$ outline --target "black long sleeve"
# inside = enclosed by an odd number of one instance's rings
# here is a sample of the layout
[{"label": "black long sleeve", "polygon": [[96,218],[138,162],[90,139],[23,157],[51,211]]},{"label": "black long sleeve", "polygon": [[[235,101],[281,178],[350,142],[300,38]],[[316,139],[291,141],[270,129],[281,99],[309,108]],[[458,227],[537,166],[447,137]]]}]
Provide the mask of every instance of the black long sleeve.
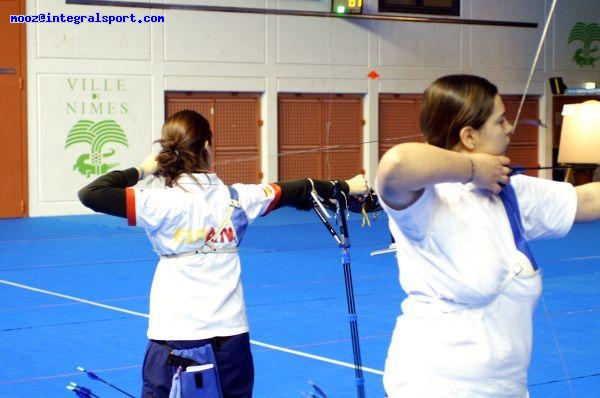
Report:
[{"label": "black long sleeve", "polygon": [[[135,167],[120,171],[113,171],[97,178],[78,192],[79,198],[83,205],[95,211],[119,217],[126,218],[126,199],[125,188],[133,186],[138,182],[139,174]],[[274,183],[281,188],[280,198],[273,208],[276,209],[285,206],[291,206],[303,210],[308,210],[312,208],[311,194],[312,186],[309,180],[305,179]],[[335,185],[330,181],[313,179],[314,187],[319,197],[325,200],[334,198],[336,191]],[[340,187],[344,193],[348,194],[349,190],[348,184],[344,181],[340,181]]]},{"label": "black long sleeve", "polygon": [[[312,186],[309,180],[306,177],[305,179],[282,182],[275,182],[281,189],[281,195],[278,202],[273,208],[276,209],[285,206],[291,206],[303,210],[308,210],[312,208],[311,194]],[[336,193],[336,186],[330,181],[313,179],[314,187],[319,197],[326,200],[334,198]],[[348,184],[344,181],[339,181],[340,187],[344,193],[348,194],[349,190]]]},{"label": "black long sleeve", "polygon": [[113,171],[99,177],[83,188],[78,192],[78,196],[83,205],[95,211],[119,217],[126,218],[126,199],[125,188],[133,186],[138,182],[139,176],[139,172],[136,167],[120,171]]}]

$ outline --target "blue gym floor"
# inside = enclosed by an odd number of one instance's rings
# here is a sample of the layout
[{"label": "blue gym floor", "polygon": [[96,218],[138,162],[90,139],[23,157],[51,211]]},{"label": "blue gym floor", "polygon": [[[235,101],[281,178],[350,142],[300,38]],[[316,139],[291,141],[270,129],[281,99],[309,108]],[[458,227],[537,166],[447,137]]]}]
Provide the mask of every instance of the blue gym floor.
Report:
[{"label": "blue gym floor", "polygon": [[[134,396],[139,396],[141,367],[145,346],[149,288],[157,259],[142,230],[126,226],[125,220],[101,215],[75,216],[0,220],[0,365],[0,397],[76,397],[66,387],[71,381],[89,389],[98,397],[126,397],[107,383],[111,384]],[[349,398],[357,396],[343,272],[340,250],[314,213],[282,209],[256,222],[249,230],[241,249],[244,282],[256,371],[255,398],[301,397],[311,390],[308,381],[312,380],[326,392],[329,398]],[[535,318],[534,348],[529,380],[531,398],[600,398],[600,223],[578,225],[562,240],[535,242],[533,248],[544,273],[544,294]],[[387,247],[389,240],[386,220],[383,214],[369,227],[361,227],[359,215],[353,214],[349,225],[352,245],[350,252],[364,374],[366,397],[383,398],[382,375],[389,340],[403,295],[398,285],[396,260],[393,254],[370,256],[371,251]],[[78,370],[78,365],[93,372],[103,380],[93,380]]]}]

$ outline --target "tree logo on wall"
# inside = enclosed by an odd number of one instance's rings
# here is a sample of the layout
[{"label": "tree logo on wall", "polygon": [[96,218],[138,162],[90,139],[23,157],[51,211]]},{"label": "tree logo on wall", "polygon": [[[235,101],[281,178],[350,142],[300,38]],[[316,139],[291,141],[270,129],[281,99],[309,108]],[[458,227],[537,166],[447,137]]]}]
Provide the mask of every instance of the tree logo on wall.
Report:
[{"label": "tree logo on wall", "polygon": [[65,149],[74,144],[84,143],[90,145],[90,152],[81,154],[77,159],[72,170],[76,170],[87,178],[93,175],[99,175],[104,174],[112,168],[118,165],[118,163],[108,163],[107,159],[114,155],[116,151],[113,147],[107,150],[103,149],[109,144],[121,144],[128,148],[128,142],[125,133],[119,124],[112,120],[103,120],[96,123],[90,120],[78,120],[70,130],[67,137],[65,145]]},{"label": "tree logo on wall", "polygon": [[598,50],[598,45],[592,46],[593,41],[600,41],[600,26],[596,23],[586,24],[578,21],[572,28],[568,38],[568,43],[576,41],[582,41],[582,47],[577,49],[572,59],[581,67],[588,66],[593,67],[596,60],[600,59],[600,57],[595,54]]}]

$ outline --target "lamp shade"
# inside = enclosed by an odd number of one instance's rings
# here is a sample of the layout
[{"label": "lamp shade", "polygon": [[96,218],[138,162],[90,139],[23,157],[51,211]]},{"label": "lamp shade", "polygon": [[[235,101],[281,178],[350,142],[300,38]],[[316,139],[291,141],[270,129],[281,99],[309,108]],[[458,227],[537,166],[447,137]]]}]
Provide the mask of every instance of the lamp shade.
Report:
[{"label": "lamp shade", "polygon": [[565,105],[562,112],[563,118],[558,157],[558,163],[571,164],[581,163],[590,164],[600,164],[600,101],[592,100],[581,103]]}]

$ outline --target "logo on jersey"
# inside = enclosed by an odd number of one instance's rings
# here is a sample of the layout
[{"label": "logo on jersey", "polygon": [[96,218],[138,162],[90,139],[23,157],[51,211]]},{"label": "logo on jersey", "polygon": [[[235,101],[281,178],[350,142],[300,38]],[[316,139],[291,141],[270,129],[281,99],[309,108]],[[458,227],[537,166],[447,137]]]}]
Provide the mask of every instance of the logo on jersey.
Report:
[{"label": "logo on jersey", "polygon": [[217,234],[216,228],[212,227],[209,229],[198,229],[194,230],[186,228],[178,228],[173,236],[173,240],[178,243],[184,242],[190,244],[197,242],[203,241],[205,242],[212,241],[216,243],[223,243],[230,242],[235,240],[235,230],[231,227],[225,227]]},{"label": "logo on jersey", "polygon": [[113,156],[116,152],[114,148],[106,149],[107,145],[114,144],[118,144],[128,147],[128,141],[125,133],[119,124],[113,120],[103,120],[98,122],[94,122],[90,120],[78,120],[70,130],[66,139],[65,149],[76,144],[87,144],[89,147],[89,152],[81,154],[74,163],[73,169],[88,178],[93,175],[102,175],[118,165],[118,163],[110,163],[109,158]]},{"label": "logo on jersey", "polygon": [[269,185],[263,185],[261,186],[264,192],[266,197],[270,197],[274,195],[274,191],[272,187]]}]

